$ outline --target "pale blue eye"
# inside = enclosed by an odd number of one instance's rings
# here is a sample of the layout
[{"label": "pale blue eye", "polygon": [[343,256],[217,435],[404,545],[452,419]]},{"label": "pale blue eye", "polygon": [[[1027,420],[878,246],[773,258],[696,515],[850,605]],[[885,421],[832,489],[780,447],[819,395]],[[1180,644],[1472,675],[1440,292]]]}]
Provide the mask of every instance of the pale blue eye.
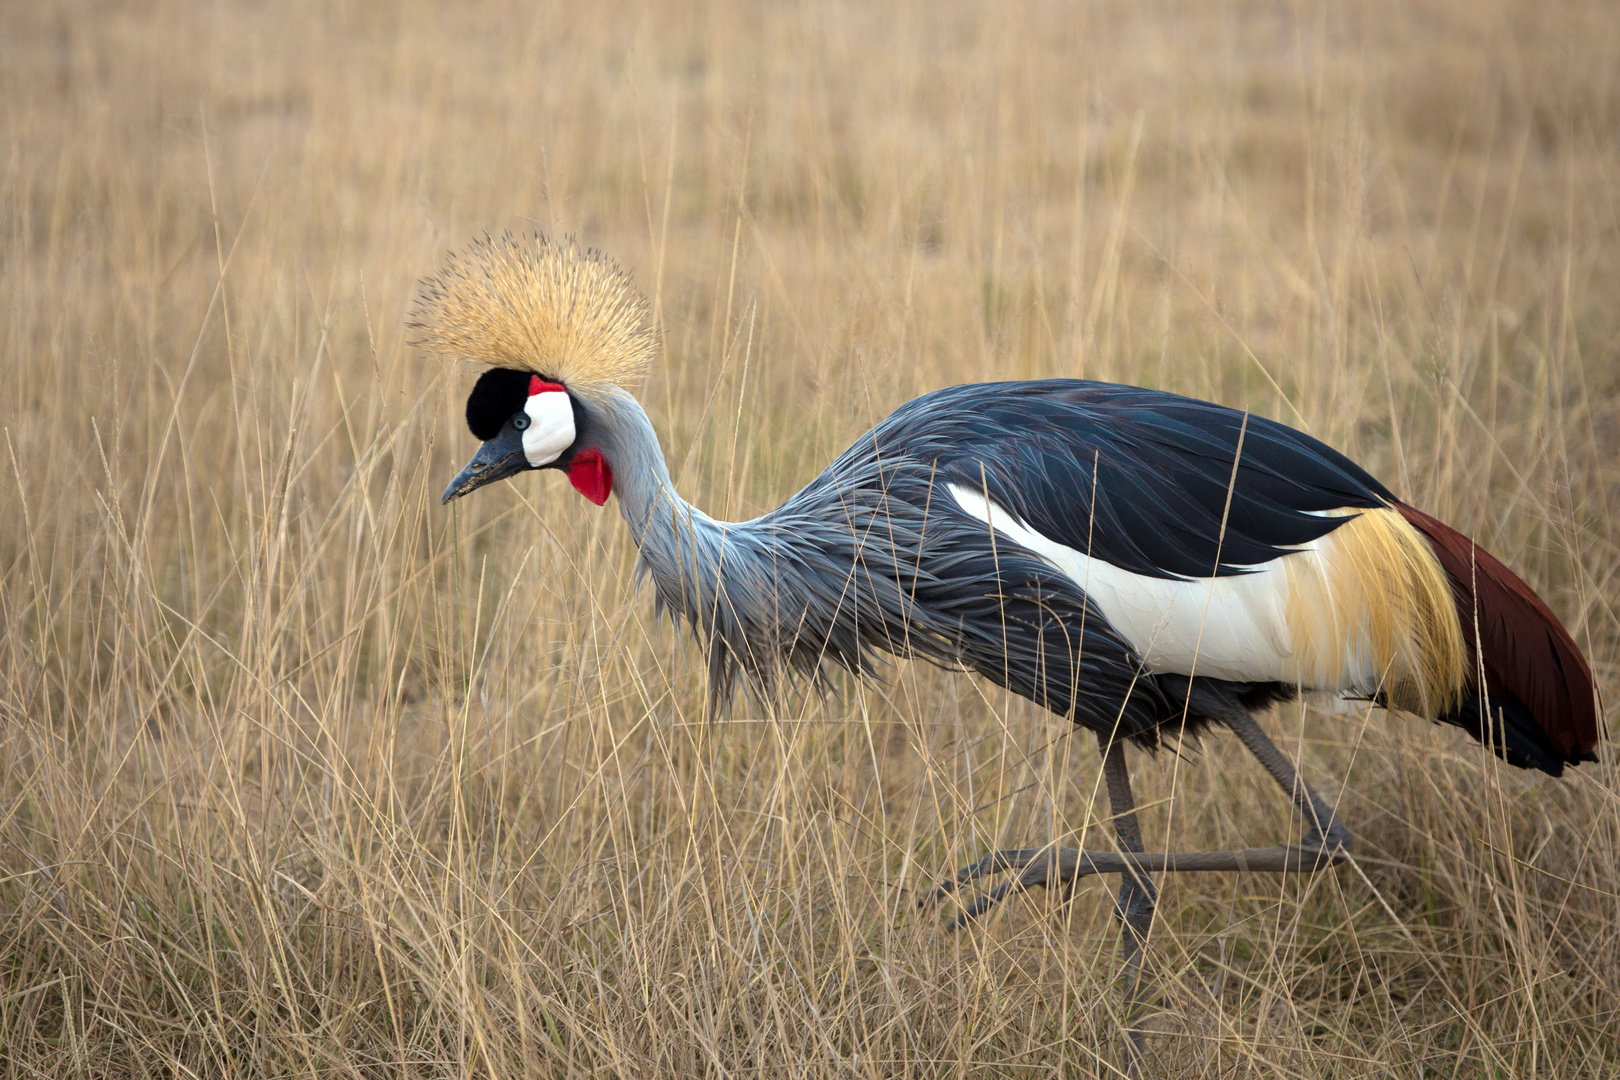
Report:
[{"label": "pale blue eye", "polygon": [[527,429],[530,423],[530,418],[524,413],[519,413],[514,416],[512,420],[512,425],[516,431],[521,431]]}]

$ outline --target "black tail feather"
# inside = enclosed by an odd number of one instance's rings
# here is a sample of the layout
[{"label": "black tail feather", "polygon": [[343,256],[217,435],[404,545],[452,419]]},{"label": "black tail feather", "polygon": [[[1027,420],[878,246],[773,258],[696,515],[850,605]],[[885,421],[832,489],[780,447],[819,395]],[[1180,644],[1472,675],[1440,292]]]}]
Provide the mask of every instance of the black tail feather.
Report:
[{"label": "black tail feather", "polygon": [[[1521,768],[1534,768],[1555,777],[1561,776],[1568,760],[1565,753],[1554,747],[1542,727],[1524,704],[1512,697],[1492,696],[1482,700],[1477,694],[1470,693],[1463,698],[1455,710],[1436,720],[1463,728],[1509,764]],[[1596,761],[1596,754],[1586,750],[1577,760]]]}]

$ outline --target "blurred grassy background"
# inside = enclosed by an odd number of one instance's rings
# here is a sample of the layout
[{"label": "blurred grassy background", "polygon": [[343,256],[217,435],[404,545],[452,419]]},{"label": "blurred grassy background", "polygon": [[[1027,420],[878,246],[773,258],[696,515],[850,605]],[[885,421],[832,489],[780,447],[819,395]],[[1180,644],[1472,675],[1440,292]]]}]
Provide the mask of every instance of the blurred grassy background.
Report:
[{"label": "blurred grassy background", "polygon": [[[1012,902],[985,926],[954,936],[912,903],[934,878],[997,844],[1103,842],[1095,748],[1040,710],[967,678],[900,664],[881,685],[706,718],[701,658],[632,588],[626,531],[554,477],[521,479],[442,510],[436,496],[474,446],[458,415],[472,375],[409,348],[402,328],[416,279],[485,229],[569,231],[617,256],[655,301],[665,354],[644,395],[684,493],[711,512],[740,517],[774,506],[877,418],[919,391],[963,380],[1061,375],[1119,379],[1208,397],[1302,426],[1358,458],[1402,495],[1471,533],[1539,588],[1588,651],[1613,716],[1620,637],[1620,20],[1607,0],[1146,3],[647,4],[61,3],[0,12],[0,428],[0,1076],[1115,1075],[1119,1004],[1108,884]],[[1312,880],[1191,876],[1167,882],[1151,953],[1153,1070],[1192,1076],[1611,1076],[1620,1066],[1620,788],[1611,755],[1561,782],[1505,770],[1455,732],[1380,713],[1325,719],[1290,709],[1266,722],[1340,803],[1368,858]],[[1267,844],[1299,829],[1259,769],[1221,739],[1135,763],[1150,847]]]}]

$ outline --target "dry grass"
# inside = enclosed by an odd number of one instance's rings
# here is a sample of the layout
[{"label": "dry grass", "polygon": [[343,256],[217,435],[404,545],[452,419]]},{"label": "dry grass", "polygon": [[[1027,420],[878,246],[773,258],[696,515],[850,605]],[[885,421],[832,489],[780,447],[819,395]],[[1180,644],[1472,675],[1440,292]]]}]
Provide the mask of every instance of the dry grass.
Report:
[{"label": "dry grass", "polygon": [[[952,936],[912,902],[933,877],[996,845],[1100,833],[1096,749],[1035,708],[966,678],[903,666],[883,685],[708,722],[699,658],[630,586],[626,532],[553,476],[507,483],[443,511],[436,496],[473,447],[457,415],[469,378],[404,344],[412,283],[477,232],[538,224],[610,250],[654,297],[663,355],[645,396],[683,489],[703,507],[735,517],[775,505],[868,424],[916,392],[957,381],[1068,373],[1193,392],[1303,425],[1359,458],[1401,493],[1475,535],[1537,585],[1587,648],[1613,709],[1620,642],[1620,23],[1607,0],[1173,4],[554,4],[152,3],[8,5],[0,18],[0,427],[0,1075],[1113,1076],[1119,1003],[1107,888],[1016,901],[984,927]],[[1167,882],[1151,955],[1155,1071],[1192,1076],[1580,1077],[1620,1071],[1620,784],[1613,756],[1561,782],[1502,769],[1454,732],[1379,714],[1332,720],[1289,712],[1266,721],[1341,800],[1369,858],[1310,881],[1202,876]],[[1136,764],[1150,840],[1185,848],[1271,842],[1299,826],[1230,739]]]}]

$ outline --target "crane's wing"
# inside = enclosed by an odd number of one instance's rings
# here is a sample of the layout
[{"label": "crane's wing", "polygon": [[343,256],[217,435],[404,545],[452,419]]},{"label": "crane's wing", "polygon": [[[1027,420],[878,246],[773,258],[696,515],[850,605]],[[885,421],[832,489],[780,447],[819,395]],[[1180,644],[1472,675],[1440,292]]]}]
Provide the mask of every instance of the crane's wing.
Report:
[{"label": "crane's wing", "polygon": [[1204,578],[1244,573],[1333,530],[1346,519],[1326,512],[1384,506],[1397,500],[1382,484],[1333,448],[1283,424],[1218,405],[1158,391],[1076,379],[955,386],[920,397],[899,409],[873,431],[865,450],[934,462],[938,480],[981,492],[1053,541],[1136,574],[1165,578]]},{"label": "crane's wing", "polygon": [[[1533,590],[1462,534],[1400,502],[1380,482],[1331,447],[1284,424],[1167,392],[1073,380],[967,385],[930,393],[903,406],[840,457],[818,483],[836,489],[861,466],[884,463],[877,469],[883,492],[918,503],[921,486],[931,505],[945,487],[949,503],[980,524],[991,521],[992,504],[1017,520],[996,522],[994,533],[1039,556],[1034,569],[993,549],[988,569],[975,569],[974,577],[1001,582],[989,596],[999,605],[1028,601],[1037,644],[1060,636],[1042,621],[1051,607],[1045,593],[1062,593],[1061,577],[1041,578],[1040,559],[1080,588],[1087,613],[1094,609],[1102,620],[1079,620],[1080,629],[1100,636],[1077,654],[1085,659],[1064,687],[1079,722],[1107,731],[1119,695],[1099,692],[1093,673],[1099,655],[1139,663],[1144,679],[1194,675],[1260,686],[1305,687],[1368,696],[1463,727],[1513,764],[1559,774],[1566,763],[1589,759],[1598,739],[1598,713],[1589,669],[1571,637]],[[1293,614],[1280,600],[1288,579],[1276,561],[1354,519],[1348,511],[1389,507],[1438,559],[1455,611],[1459,635],[1451,644],[1422,570],[1401,558],[1356,566],[1350,578],[1372,574],[1344,599],[1366,604],[1384,587],[1408,590],[1407,602],[1394,606],[1418,617],[1382,643],[1356,628],[1369,621],[1343,606],[1313,606]],[[974,664],[982,673],[1036,699],[1012,682],[1015,665],[992,646]],[[939,547],[959,558],[983,560],[982,532],[950,533]],[[1431,679],[1441,691],[1454,665],[1464,673],[1461,698],[1430,707],[1439,698],[1412,679]],[[1358,637],[1354,647],[1318,649],[1310,643]],[[959,575],[950,595],[983,598]],[[1059,632],[1078,621],[1060,614],[1048,620]],[[1061,668],[1067,652],[1043,662]],[[1315,631],[1291,620],[1311,617]]]}]

